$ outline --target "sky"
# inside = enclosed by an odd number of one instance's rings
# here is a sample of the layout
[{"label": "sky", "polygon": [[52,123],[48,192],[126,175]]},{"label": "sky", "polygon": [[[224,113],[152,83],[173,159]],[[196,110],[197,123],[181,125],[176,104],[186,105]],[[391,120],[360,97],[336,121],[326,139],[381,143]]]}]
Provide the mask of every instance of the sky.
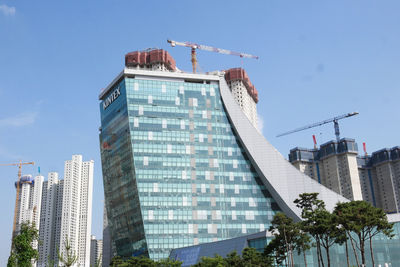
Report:
[{"label": "sky", "polygon": [[[48,172],[55,171],[63,177],[64,161],[70,159],[73,154],[82,154],[84,159],[95,161],[92,234],[102,238],[103,188],[98,133],[100,118],[98,94],[124,68],[124,55],[129,52],[154,47],[165,49],[175,58],[178,68],[191,72],[190,49],[182,47],[170,47],[166,40],[189,41],[259,56],[259,60],[247,59],[205,51],[198,51],[199,68],[204,72],[239,67],[244,67],[259,93],[258,111],[264,136],[286,157],[291,147],[313,147],[312,134],[316,135],[318,145],[336,138],[332,124],[277,138],[279,133],[356,110],[361,114],[340,121],[341,136],[356,139],[362,151],[362,142],[366,142],[368,153],[384,148],[399,145],[400,116],[398,112],[400,65],[400,2],[395,0],[379,1],[352,0],[321,1],[317,0],[293,1],[282,0],[244,1],[63,1],[28,1],[0,0],[0,164],[22,161],[35,161],[35,166],[23,166],[23,173],[36,175],[38,165],[46,178]],[[0,265],[5,266],[10,248],[15,196],[14,182],[17,178],[17,167],[0,166],[0,202]]]}]

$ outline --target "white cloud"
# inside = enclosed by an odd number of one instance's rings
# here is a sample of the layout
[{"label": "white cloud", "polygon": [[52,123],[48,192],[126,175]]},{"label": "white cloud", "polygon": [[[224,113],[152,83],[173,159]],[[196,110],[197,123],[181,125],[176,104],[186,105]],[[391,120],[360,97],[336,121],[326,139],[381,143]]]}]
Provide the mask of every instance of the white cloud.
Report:
[{"label": "white cloud", "polygon": [[2,5],[0,5],[0,10],[3,14],[7,16],[11,16],[15,15],[16,11],[16,8],[14,7],[8,6],[4,4]]},{"label": "white cloud", "polygon": [[262,115],[259,114],[257,115],[258,119],[257,124],[259,132],[262,134],[263,134],[264,123],[264,119],[263,119]]},{"label": "white cloud", "polygon": [[38,113],[39,112],[26,112],[11,117],[0,119],[0,127],[19,127],[28,125],[33,124],[36,120]]}]

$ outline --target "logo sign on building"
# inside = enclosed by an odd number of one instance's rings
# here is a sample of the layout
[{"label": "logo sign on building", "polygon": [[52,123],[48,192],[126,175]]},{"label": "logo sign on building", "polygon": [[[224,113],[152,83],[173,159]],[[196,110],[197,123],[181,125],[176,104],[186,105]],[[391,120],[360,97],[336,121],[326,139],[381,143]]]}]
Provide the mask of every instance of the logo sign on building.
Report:
[{"label": "logo sign on building", "polygon": [[111,104],[119,97],[121,93],[120,92],[120,87],[118,86],[103,102],[103,110],[104,110]]}]

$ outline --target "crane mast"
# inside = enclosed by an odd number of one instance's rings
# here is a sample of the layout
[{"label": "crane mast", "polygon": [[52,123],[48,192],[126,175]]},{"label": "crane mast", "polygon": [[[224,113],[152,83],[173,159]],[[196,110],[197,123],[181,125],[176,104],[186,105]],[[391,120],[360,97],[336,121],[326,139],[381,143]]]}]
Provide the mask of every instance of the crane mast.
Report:
[{"label": "crane mast", "polygon": [[278,135],[275,137],[279,137],[287,135],[304,130],[316,127],[329,123],[333,122],[334,124],[335,135],[338,142],[339,142],[340,138],[340,134],[339,125],[338,121],[342,119],[357,115],[360,114],[357,112],[350,112],[352,113],[347,113],[336,117],[319,122],[304,126],[287,132]]},{"label": "crane mast", "polygon": [[0,164],[0,166],[18,166],[18,180],[17,184],[16,197],[14,213],[13,226],[13,235],[15,234],[16,230],[16,222],[18,206],[19,198],[20,184],[22,172],[22,165],[30,165],[28,164],[34,165],[34,162],[24,162],[20,161],[19,163],[3,164]]},{"label": "crane mast", "polygon": [[249,54],[237,52],[219,48],[214,47],[210,46],[204,45],[188,42],[182,42],[171,40],[168,39],[167,42],[170,43],[172,47],[175,47],[176,45],[191,48],[191,59],[193,71],[193,73],[196,73],[197,60],[196,49],[199,49],[207,51],[220,53],[222,54],[233,55],[238,56],[242,58],[252,58],[257,59],[260,57]]}]

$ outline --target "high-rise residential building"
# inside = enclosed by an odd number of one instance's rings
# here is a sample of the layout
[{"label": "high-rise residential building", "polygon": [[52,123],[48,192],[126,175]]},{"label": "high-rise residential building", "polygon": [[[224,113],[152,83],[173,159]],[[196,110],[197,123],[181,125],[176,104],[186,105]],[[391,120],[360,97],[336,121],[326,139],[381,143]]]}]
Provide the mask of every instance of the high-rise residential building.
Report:
[{"label": "high-rise residential building", "polygon": [[354,139],[344,138],[339,141],[331,141],[321,145],[319,149],[306,149],[297,147],[290,150],[289,161],[299,170],[330,189],[350,200],[363,200],[357,161],[358,149]]},{"label": "high-rise residential building", "polygon": [[251,122],[256,129],[258,129],[258,117],[257,110],[258,96],[258,92],[255,87],[251,82],[245,70],[241,68],[235,68],[225,71],[225,79],[230,89],[235,100],[239,105],[247,117]]},{"label": "high-rise residential building", "polygon": [[103,241],[103,240],[99,239],[101,240],[96,239],[96,237],[92,235],[91,237],[90,254],[90,265],[88,266],[94,266],[92,267],[98,266],[102,266],[102,262],[101,264],[102,259]]},{"label": "high-rise residential building", "polygon": [[399,213],[400,203],[400,147],[397,146],[390,149],[385,148],[375,152],[373,152],[371,156],[362,156],[358,158],[359,170],[363,196],[364,200],[369,202],[375,206],[381,208],[388,213]]},{"label": "high-rise residential building", "polygon": [[156,259],[166,258],[173,248],[221,240],[262,231],[268,228],[275,213],[279,210],[296,219],[300,219],[300,211],[293,202],[301,192],[318,192],[330,210],[337,202],[345,199],[297,170],[255,129],[254,125],[235,98],[234,93],[227,83],[226,72],[215,72],[208,74],[194,74],[178,71],[171,56],[164,50],[143,51],[126,54],[124,69],[99,95],[101,116],[100,139],[105,201],[112,245],[118,255],[126,257],[144,255]]},{"label": "high-rise residential building", "polygon": [[[19,185],[19,194],[16,215],[16,232],[20,231],[21,224],[26,223],[30,223],[35,225],[38,230],[40,225],[39,217],[40,219],[41,200],[42,188],[44,177],[39,175],[34,178],[30,175],[23,175],[20,180]],[[17,187],[17,181],[14,186]]]},{"label": "high-rise residential building", "polygon": [[90,243],[92,204],[93,170],[93,161],[82,162],[82,155],[73,155],[71,160],[65,161],[64,179],[60,180],[56,172],[49,173],[47,181],[43,183],[42,202],[39,235],[40,240],[38,266],[47,266],[50,261],[58,262],[58,253],[66,255],[65,244],[68,242],[73,252],[78,256],[78,262],[73,266],[90,266]]},{"label": "high-rise residential building", "polygon": [[400,213],[400,207],[400,147],[386,148],[372,153],[372,155],[359,156],[357,145],[353,139],[345,138],[340,140],[339,144],[335,141],[331,141],[321,145],[319,149],[294,148],[290,150],[289,161],[299,170],[325,186],[351,200],[363,200],[368,202],[377,207],[381,208],[388,213]]},{"label": "high-rise residential building", "polygon": [[[39,175],[34,178],[30,175],[23,175],[20,180],[19,185],[19,194],[16,213],[16,233],[13,233],[13,235],[19,232],[23,223],[33,224],[39,231],[40,224],[41,208],[41,201],[42,189],[44,178],[43,176]],[[32,244],[34,248],[38,248],[38,244],[39,243],[35,242]],[[17,188],[17,181],[15,185]]]}]

